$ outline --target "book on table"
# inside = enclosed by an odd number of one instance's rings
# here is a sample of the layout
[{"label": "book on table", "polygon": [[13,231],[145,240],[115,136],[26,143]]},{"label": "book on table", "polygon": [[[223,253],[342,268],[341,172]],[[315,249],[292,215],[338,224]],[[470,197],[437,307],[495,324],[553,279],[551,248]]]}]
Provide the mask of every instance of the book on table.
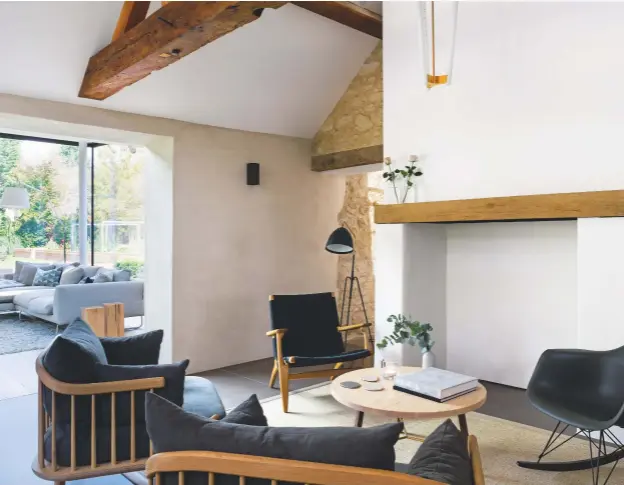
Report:
[{"label": "book on table", "polygon": [[439,402],[445,402],[473,391],[478,387],[478,379],[449,371],[436,368],[428,368],[419,371],[396,376],[393,388],[397,390]]}]

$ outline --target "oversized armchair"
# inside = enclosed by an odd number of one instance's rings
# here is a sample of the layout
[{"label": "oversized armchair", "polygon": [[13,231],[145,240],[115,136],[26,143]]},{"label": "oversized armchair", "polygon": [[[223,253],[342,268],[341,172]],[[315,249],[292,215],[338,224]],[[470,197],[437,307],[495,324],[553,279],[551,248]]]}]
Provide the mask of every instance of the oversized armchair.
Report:
[{"label": "oversized armchair", "polygon": [[[274,366],[268,386],[272,387],[278,374],[283,411],[288,413],[288,402],[289,380],[311,378],[332,377],[351,370],[342,368],[344,363],[360,360],[370,356],[371,352],[368,346],[368,336],[363,331],[371,324],[359,324],[340,327],[335,297],[332,293],[321,293],[317,294],[283,295],[273,295],[269,297],[272,329],[266,334],[274,339]],[[349,331],[361,329],[365,344],[362,349],[346,351],[341,332]],[[291,373],[289,369],[316,366],[333,364],[335,368],[307,372]]]},{"label": "oversized armchair", "polygon": [[59,485],[69,481],[114,474],[129,473],[144,469],[147,458],[152,454],[152,446],[146,428],[144,403],[147,392],[151,391],[175,402],[189,412],[208,417],[224,417],[225,411],[218,394],[211,381],[193,376],[184,376],[189,360],[171,364],[159,365],[158,361],[163,334],[161,330],[126,337],[98,338],[89,325],[83,321],[76,320],[57,336],[37,360],[36,369],[39,380],[38,405],[38,450],[32,466],[35,475]]},{"label": "oversized armchair", "polygon": [[[536,462],[520,461],[518,465],[525,468],[547,471],[567,471],[592,469],[593,484],[601,483],[600,466],[615,463],[606,473],[606,478],[602,483],[607,483],[618,460],[624,457],[624,446],[610,428],[616,426],[624,428],[624,347],[608,351],[594,351],[575,349],[546,350],[540,358],[527,388],[527,396],[532,405],[542,412],[557,420],[557,424]],[[586,436],[590,441],[588,459],[569,462],[550,462],[541,460],[557,448],[578,435]],[[617,447],[608,451],[607,446],[610,442]],[[570,434],[564,434],[570,427],[575,431]]]}]

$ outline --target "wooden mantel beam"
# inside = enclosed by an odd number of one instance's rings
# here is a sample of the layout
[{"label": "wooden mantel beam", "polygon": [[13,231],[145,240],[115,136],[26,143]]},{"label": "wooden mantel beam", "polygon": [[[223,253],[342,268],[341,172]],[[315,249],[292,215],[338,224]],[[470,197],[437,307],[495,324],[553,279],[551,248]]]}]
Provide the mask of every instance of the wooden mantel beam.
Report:
[{"label": "wooden mantel beam", "polygon": [[364,8],[352,2],[342,1],[294,1],[293,4],[339,23],[370,35],[382,40],[382,19],[380,15]]},{"label": "wooden mantel beam", "polygon": [[79,93],[82,98],[102,100],[156,71],[173,63],[203,46],[258,18],[264,8],[278,8],[287,2],[253,1],[234,2],[218,1],[207,2],[178,1],[167,3],[153,14],[94,55],[89,61]]}]

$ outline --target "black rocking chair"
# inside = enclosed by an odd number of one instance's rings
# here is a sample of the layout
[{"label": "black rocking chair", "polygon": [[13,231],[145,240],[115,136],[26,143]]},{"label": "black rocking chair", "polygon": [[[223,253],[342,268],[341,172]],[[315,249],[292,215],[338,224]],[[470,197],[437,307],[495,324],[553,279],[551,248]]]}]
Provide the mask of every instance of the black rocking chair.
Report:
[{"label": "black rocking chair", "polygon": [[[613,463],[602,483],[607,484],[619,460],[624,457],[624,445],[611,430],[613,426],[624,427],[624,347],[608,351],[568,350],[547,350],[542,354],[534,371],[527,390],[528,398],[534,407],[557,420],[557,424],[536,462],[518,461],[520,467],[545,471],[563,471],[592,470],[592,485],[600,485],[600,467]],[[587,437],[589,450],[589,459],[565,462],[549,462],[542,459],[578,435]],[[562,434],[570,427],[577,430],[570,436]]]}]

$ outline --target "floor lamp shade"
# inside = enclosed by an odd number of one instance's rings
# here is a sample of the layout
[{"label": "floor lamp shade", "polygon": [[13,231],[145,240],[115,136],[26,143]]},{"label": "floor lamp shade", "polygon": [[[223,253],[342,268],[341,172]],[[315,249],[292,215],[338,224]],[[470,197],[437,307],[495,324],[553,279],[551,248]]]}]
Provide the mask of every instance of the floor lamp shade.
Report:
[{"label": "floor lamp shade", "polygon": [[348,254],[353,252],[354,250],[353,238],[351,234],[345,227],[341,227],[331,233],[326,244],[325,249],[330,252],[336,254]]},{"label": "floor lamp shade", "polygon": [[25,188],[15,187],[5,187],[3,195],[0,201],[0,207],[10,209],[28,209],[30,206],[28,193]]}]

